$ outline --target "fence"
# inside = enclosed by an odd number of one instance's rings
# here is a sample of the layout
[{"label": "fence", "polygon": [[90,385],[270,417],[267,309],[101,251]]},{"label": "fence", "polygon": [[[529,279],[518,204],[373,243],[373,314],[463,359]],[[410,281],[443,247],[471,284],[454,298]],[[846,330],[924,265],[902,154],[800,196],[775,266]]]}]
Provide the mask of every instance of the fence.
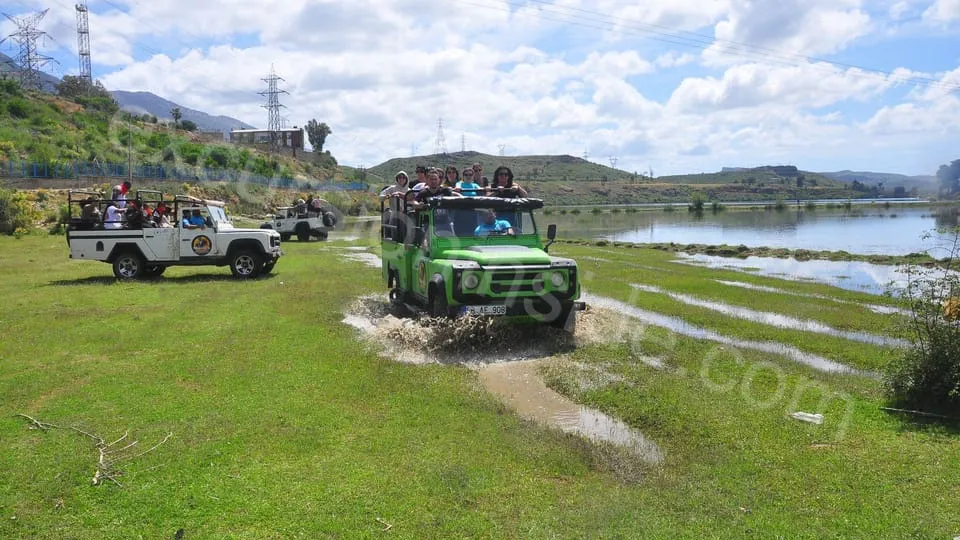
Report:
[{"label": "fence", "polygon": [[[241,171],[200,167],[190,168],[168,167],[163,165],[141,164],[128,169],[128,165],[123,163],[98,163],[84,162],[62,163],[49,163],[10,161],[0,163],[0,177],[31,179],[76,179],[82,177],[131,178],[195,182],[215,181],[213,182],[249,183],[287,189],[303,188],[306,183],[300,183],[291,178],[269,177]],[[334,183],[336,182],[310,181],[311,188],[315,190],[366,191],[369,186],[362,182]]]}]

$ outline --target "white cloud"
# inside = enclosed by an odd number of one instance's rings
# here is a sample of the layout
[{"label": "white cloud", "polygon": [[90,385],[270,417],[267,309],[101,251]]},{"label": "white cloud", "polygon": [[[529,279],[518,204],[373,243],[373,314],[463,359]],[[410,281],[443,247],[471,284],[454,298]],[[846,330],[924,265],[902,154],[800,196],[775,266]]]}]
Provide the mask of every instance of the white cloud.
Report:
[{"label": "white cloud", "polygon": [[695,56],[689,53],[684,53],[680,54],[675,51],[670,51],[657,57],[654,63],[656,66],[665,68],[678,67],[694,62],[697,58]]},{"label": "white cloud", "polygon": [[960,0],[935,0],[933,4],[923,13],[924,20],[936,23],[948,23],[956,20],[960,20]]}]

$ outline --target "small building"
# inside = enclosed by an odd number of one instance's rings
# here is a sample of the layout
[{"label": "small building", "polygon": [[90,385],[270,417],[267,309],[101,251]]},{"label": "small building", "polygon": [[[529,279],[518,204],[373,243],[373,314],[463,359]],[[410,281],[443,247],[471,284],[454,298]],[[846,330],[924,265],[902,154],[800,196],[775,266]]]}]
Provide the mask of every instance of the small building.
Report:
[{"label": "small building", "polygon": [[[231,143],[257,146],[262,145],[269,145],[271,142],[271,131],[262,129],[236,129],[230,131],[229,138]],[[292,128],[286,128],[277,130],[277,134],[281,148],[289,148],[297,150],[304,150],[304,136],[303,129],[295,126]]]},{"label": "small building", "polygon": [[204,143],[222,143],[227,141],[226,133],[222,131],[198,131],[193,133],[194,138],[199,142]]}]

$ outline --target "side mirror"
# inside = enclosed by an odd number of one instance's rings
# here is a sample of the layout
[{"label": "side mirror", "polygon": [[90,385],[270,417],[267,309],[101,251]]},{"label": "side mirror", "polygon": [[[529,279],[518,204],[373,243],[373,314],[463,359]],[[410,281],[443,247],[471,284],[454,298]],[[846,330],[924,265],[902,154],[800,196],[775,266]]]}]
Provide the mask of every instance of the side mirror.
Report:
[{"label": "side mirror", "polygon": [[545,252],[548,252],[550,246],[555,240],[556,236],[557,228],[556,224],[549,224],[547,230],[547,235],[548,241],[543,248]]}]

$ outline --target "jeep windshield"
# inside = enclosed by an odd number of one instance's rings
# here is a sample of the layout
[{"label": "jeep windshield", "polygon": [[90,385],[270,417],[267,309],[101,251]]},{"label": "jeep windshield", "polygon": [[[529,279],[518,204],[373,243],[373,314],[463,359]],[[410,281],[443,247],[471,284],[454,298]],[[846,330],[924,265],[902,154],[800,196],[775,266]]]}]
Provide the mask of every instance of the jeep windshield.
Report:
[{"label": "jeep windshield", "polygon": [[537,231],[531,211],[511,210],[498,210],[479,208],[475,209],[434,209],[434,233],[438,236],[452,236],[464,238],[478,238],[514,235],[536,235]]},{"label": "jeep windshield", "polygon": [[215,206],[208,206],[207,208],[211,219],[216,223],[230,224],[230,220],[225,213],[224,208]]}]

